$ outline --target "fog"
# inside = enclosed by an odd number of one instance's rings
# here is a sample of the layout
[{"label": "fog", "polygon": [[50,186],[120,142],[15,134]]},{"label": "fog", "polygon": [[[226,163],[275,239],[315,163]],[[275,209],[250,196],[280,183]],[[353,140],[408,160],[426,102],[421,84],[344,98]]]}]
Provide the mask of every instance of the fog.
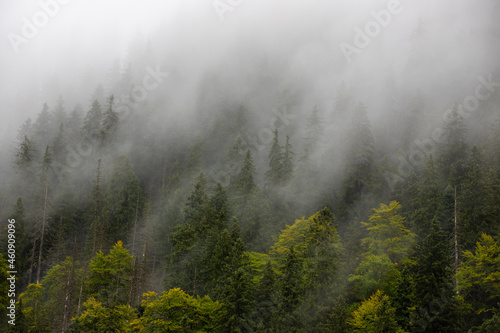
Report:
[{"label": "fog", "polygon": [[[13,152],[19,143],[16,139],[19,127],[29,116],[34,122],[45,102],[52,109],[61,96],[68,114],[78,103],[86,114],[99,84],[103,87],[103,95],[126,99],[135,87],[147,84],[146,96],[127,110],[136,116],[144,112],[146,135],[175,146],[169,129],[194,132],[193,139],[202,127],[216,126],[217,118],[210,116],[224,104],[231,108],[241,104],[247,109],[257,166],[264,166],[271,142],[269,134],[277,126],[290,136],[298,156],[302,155],[307,119],[316,105],[329,137],[315,157],[333,149],[347,125],[348,111],[334,117],[339,88],[348,91],[352,100],[350,108],[361,102],[366,107],[379,158],[402,149],[401,137],[407,125],[410,106],[416,95],[421,93],[425,106],[423,125],[414,136],[424,139],[429,136],[430,125],[440,125],[447,109],[475,91],[480,76],[486,78],[495,71],[500,54],[499,23],[500,5],[495,1],[306,1],[152,1],[40,1],[25,2],[3,1],[1,5],[1,79],[0,83],[2,174],[6,175],[12,167]],[[288,121],[275,113],[285,90],[292,95]],[[341,166],[342,154],[336,153],[329,158],[333,166]],[[133,137],[128,137],[117,150],[127,153]],[[258,180],[263,183],[263,171],[258,171]]]}]

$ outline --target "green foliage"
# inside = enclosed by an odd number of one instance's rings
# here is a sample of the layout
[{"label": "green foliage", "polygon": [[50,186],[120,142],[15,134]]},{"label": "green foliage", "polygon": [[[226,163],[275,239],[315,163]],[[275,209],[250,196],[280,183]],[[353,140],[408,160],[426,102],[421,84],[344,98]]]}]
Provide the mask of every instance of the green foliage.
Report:
[{"label": "green foliage", "polygon": [[370,217],[368,222],[361,222],[364,227],[369,231],[369,236],[362,241],[368,246],[368,253],[377,254],[386,254],[393,263],[402,260],[407,256],[413,241],[415,235],[408,230],[405,225],[405,220],[402,216],[398,214],[401,206],[398,202],[392,201],[389,205],[381,204],[379,208],[373,209],[374,213]]},{"label": "green foliage", "polygon": [[120,304],[127,304],[129,300],[129,292],[133,268],[133,258],[123,246],[122,242],[118,241],[110,251],[108,256],[99,251],[89,264],[90,273],[88,279],[89,291],[91,295],[95,297],[97,301],[102,302],[108,306],[112,306]]},{"label": "green foliage", "polygon": [[83,268],[79,268],[79,263],[74,261],[73,257],[67,257],[64,261],[50,268],[42,281],[46,293],[44,304],[47,310],[47,314],[53,329],[61,330],[66,324],[76,313],[77,306],[80,287],[79,283],[83,277]]},{"label": "green foliage", "polygon": [[26,321],[29,328],[29,332],[51,332],[48,319],[46,310],[43,304],[43,297],[44,289],[42,284],[29,284],[25,292],[19,295],[19,300],[23,302],[24,308],[23,313],[26,318]]},{"label": "green foliage", "polygon": [[500,302],[500,244],[487,234],[483,233],[480,239],[477,243],[475,253],[467,250],[463,254],[462,264],[457,275],[460,295],[468,304],[469,302],[476,313],[488,312],[497,307],[498,302]]},{"label": "green foliage", "polygon": [[274,133],[273,142],[269,154],[269,169],[266,173],[266,180],[273,186],[281,184],[282,180],[283,172],[282,167],[283,169],[283,147],[279,144],[278,135],[278,129],[275,129],[273,133]]},{"label": "green foliage", "polygon": [[135,311],[129,305],[120,305],[110,308],[105,306],[101,303],[92,297],[83,303],[84,311],[79,317],[75,318],[74,322],[70,328],[70,332],[106,333],[109,332],[133,332],[130,326],[130,322],[135,318]]},{"label": "green foliage", "polygon": [[369,332],[378,333],[395,332],[402,333],[404,332],[397,323],[395,314],[395,310],[392,306],[388,296],[384,295],[382,291],[377,290],[372,296],[361,304],[358,309],[353,312],[351,317],[348,322],[354,332]]},{"label": "green foliage", "polygon": [[453,297],[455,293],[453,282],[453,276],[451,256],[451,252],[447,244],[446,237],[435,219],[433,220],[431,231],[426,240],[421,244],[416,256],[417,262],[413,269],[414,273],[413,278],[415,285],[415,298],[418,311],[412,312],[412,325],[415,330],[424,329],[428,331],[447,331],[451,332],[460,331],[457,327],[458,319],[458,312],[457,303]]},{"label": "green foliage", "polygon": [[464,168],[467,157],[466,130],[462,116],[459,114],[457,105],[455,105],[450,114],[447,122],[444,127],[444,142],[440,148],[440,169],[444,179],[452,185],[457,185],[462,179],[465,172]]},{"label": "green foliage", "polygon": [[374,213],[370,217],[368,222],[361,222],[364,227],[368,230],[369,235],[361,241],[367,247],[367,251],[363,253],[362,259],[354,274],[350,276],[349,280],[357,283],[357,287],[361,292],[362,295],[366,296],[381,288],[387,293],[391,293],[392,283],[396,276],[396,264],[407,257],[415,235],[408,230],[405,225],[405,219],[398,213],[401,207],[398,202],[392,201],[389,205],[381,204],[379,208],[373,209]]},{"label": "green foliage", "polygon": [[249,148],[246,152],[245,158],[243,162],[243,165],[237,177],[235,187],[244,194],[249,194],[254,190],[255,186],[254,178],[255,174],[255,168],[251,154]]},{"label": "green foliage", "polygon": [[97,139],[100,133],[99,132],[101,127],[102,115],[102,110],[99,102],[96,98],[92,104],[90,109],[87,114],[84,120],[82,130],[83,134],[90,139]]},{"label": "green foliage", "polygon": [[103,115],[103,119],[99,131],[99,137],[102,144],[116,133],[119,120],[118,113],[114,109],[114,96],[112,95],[107,99],[108,106],[106,110]]},{"label": "green foliage", "polygon": [[178,288],[165,291],[159,296],[154,292],[144,293],[145,299],[141,302],[141,306],[144,310],[143,315],[132,323],[136,331],[145,332],[213,332],[221,331],[225,315],[223,306],[220,302],[213,301],[207,296],[202,298],[190,296]]},{"label": "green foliage", "polygon": [[134,172],[128,156],[120,155],[112,167],[112,173],[107,185],[104,197],[104,202],[103,213],[108,222],[107,227],[105,231],[111,244],[119,240],[125,240],[134,223],[135,216],[137,211],[142,211],[143,201],[143,196],[139,181]]}]

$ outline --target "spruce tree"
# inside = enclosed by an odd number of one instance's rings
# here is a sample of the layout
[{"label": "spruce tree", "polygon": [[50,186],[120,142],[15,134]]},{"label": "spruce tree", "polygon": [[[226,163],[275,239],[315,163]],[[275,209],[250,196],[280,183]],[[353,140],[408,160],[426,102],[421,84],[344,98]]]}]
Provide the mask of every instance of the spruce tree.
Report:
[{"label": "spruce tree", "polygon": [[103,115],[102,125],[100,126],[99,137],[102,145],[106,140],[109,140],[116,133],[119,121],[118,113],[114,109],[114,97],[112,94],[107,101],[107,108]]},{"label": "spruce tree", "polygon": [[294,171],[294,163],[293,161],[295,153],[293,152],[291,142],[290,144],[289,136],[286,137],[286,142],[284,148],[283,160],[282,167],[282,180],[285,184],[286,183],[292,178]]},{"label": "spruce tree", "polygon": [[138,201],[142,212],[143,198],[142,189],[139,184],[139,181],[133,169],[129,159],[127,155],[120,155],[112,167],[112,173],[106,187],[106,193],[104,197],[103,213],[106,217],[107,223],[106,233],[109,239],[107,244],[112,243],[117,241],[126,239],[129,232],[133,226],[137,203]]},{"label": "spruce tree", "polygon": [[239,173],[237,179],[235,186],[237,190],[246,195],[250,194],[254,189],[256,187],[254,181],[254,177],[256,172],[250,150],[248,149],[246,152],[245,158],[243,164]]},{"label": "spruce tree", "polygon": [[444,127],[444,142],[440,148],[440,167],[443,177],[453,186],[454,186],[460,183],[465,173],[465,166],[467,159],[466,128],[464,124],[463,119],[458,112],[458,107],[455,105],[450,114],[447,122]]},{"label": "spruce tree", "polygon": [[269,169],[266,173],[266,179],[272,186],[276,186],[281,184],[282,180],[283,155],[282,146],[280,146],[278,138],[278,129],[275,129],[273,133],[274,133],[273,142],[269,154]]},{"label": "spruce tree", "polygon": [[429,332],[455,332],[456,316],[456,304],[454,298],[453,271],[452,267],[451,254],[446,237],[435,218],[432,223],[432,229],[426,240],[421,244],[417,256],[417,263],[414,267],[415,295],[417,302],[417,310],[412,315],[412,323],[413,329]]},{"label": "spruce tree", "polygon": [[88,111],[84,120],[82,129],[83,135],[89,139],[98,139],[100,134],[101,125],[102,119],[102,111],[101,106],[97,99],[92,103],[91,109]]},{"label": "spruce tree", "polygon": [[302,159],[307,159],[310,155],[315,153],[322,142],[324,134],[324,130],[323,121],[318,114],[319,111],[316,105],[308,119],[306,130],[305,145],[304,150],[305,148],[305,155]]},{"label": "spruce tree", "polygon": [[36,283],[39,284],[40,280],[42,262],[43,250],[44,242],[45,230],[47,224],[47,220],[49,216],[49,199],[48,195],[49,189],[49,176],[48,172],[51,166],[52,162],[51,154],[49,150],[49,146],[47,146],[46,150],[41,163],[41,170],[42,168],[41,178],[43,185],[43,199],[41,209],[41,221],[40,242],[38,256],[37,272]]},{"label": "spruce tree", "polygon": [[34,136],[36,141],[39,142],[42,147],[49,144],[51,137],[53,128],[52,127],[53,121],[52,116],[49,111],[49,108],[47,104],[48,103],[44,103],[42,110],[38,115],[34,125]]}]

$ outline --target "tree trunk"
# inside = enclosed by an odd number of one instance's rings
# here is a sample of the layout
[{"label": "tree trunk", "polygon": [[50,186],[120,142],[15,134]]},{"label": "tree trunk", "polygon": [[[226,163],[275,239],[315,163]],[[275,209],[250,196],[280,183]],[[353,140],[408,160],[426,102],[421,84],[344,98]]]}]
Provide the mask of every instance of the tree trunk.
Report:
[{"label": "tree trunk", "polygon": [[38,257],[37,276],[36,283],[38,284],[40,280],[41,267],[41,263],[42,259],[43,249],[44,233],[47,215],[48,197],[48,175],[47,175],[45,187],[44,203],[42,219],[42,227],[40,239],[39,253]]}]

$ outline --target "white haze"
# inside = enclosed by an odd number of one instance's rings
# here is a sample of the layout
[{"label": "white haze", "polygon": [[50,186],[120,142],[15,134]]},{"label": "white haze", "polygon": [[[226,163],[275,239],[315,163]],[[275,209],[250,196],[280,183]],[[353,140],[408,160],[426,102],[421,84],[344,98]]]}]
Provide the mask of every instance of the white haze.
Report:
[{"label": "white haze", "polygon": [[[255,122],[265,127],[269,120],[272,103],[264,97],[265,91],[253,92],[255,75],[266,63],[270,72],[282,85],[272,88],[278,90],[291,87],[301,92],[300,115],[305,119],[315,105],[319,106],[322,116],[331,112],[338,87],[343,82],[353,90],[356,100],[366,105],[372,125],[376,129],[385,122],[384,98],[388,69],[392,67],[400,96],[412,98],[417,90],[422,91],[437,120],[450,104],[464,97],[477,85],[476,77],[493,71],[499,58],[499,4],[494,0],[476,1],[401,1],[402,12],[392,17],[392,22],[348,63],[338,46],[343,42],[353,44],[355,26],[362,28],[372,19],[370,12],[385,9],[390,1],[250,0],[243,1],[221,21],[210,0],[125,1],[121,0],[93,1],[74,0],[60,6],[59,13],[15,54],[9,40],[8,33],[21,34],[22,17],[30,18],[41,9],[37,1],[2,0],[0,7],[0,64],[1,168],[7,168],[7,150],[14,148],[17,129],[28,116],[35,120],[45,101],[53,107],[59,95],[63,96],[68,111],[78,102],[87,110],[91,95],[100,82],[106,88],[107,74],[116,58],[124,65],[134,60],[129,51],[135,43],[150,41],[154,54],[150,63],[133,63],[137,80],[141,80],[146,65],[154,68],[158,65],[171,76],[153,95],[150,102],[155,110],[188,124],[196,121],[197,110],[223,97],[231,102],[245,102],[254,110]],[[425,25],[425,46],[417,67],[408,67],[411,54],[411,36],[420,19]],[[217,91],[221,95],[200,99],[201,89],[207,85],[210,91]],[[213,87],[209,77],[216,77],[217,86]],[[166,111],[163,103],[169,103]]]}]

